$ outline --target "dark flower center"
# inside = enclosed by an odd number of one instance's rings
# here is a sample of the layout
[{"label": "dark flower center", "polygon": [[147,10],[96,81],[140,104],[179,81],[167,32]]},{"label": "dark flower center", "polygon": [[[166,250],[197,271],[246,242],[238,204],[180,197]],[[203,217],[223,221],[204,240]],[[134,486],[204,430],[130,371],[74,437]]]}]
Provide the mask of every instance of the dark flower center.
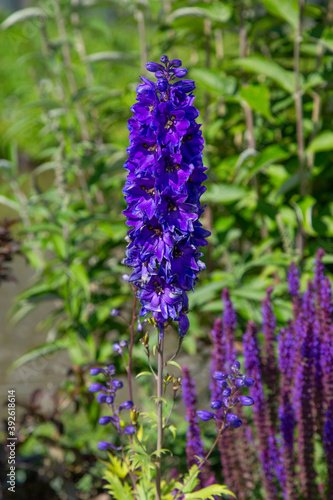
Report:
[{"label": "dark flower center", "polygon": [[161,286],[160,286],[158,282],[155,281],[154,284],[155,290],[158,296],[159,295],[160,295],[164,293],[164,291]]}]

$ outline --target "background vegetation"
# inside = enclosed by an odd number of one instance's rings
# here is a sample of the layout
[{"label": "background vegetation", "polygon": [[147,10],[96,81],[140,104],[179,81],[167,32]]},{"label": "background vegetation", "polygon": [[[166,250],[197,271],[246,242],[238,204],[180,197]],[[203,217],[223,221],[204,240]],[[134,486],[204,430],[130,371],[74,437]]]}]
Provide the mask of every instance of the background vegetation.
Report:
[{"label": "background vegetation", "polygon": [[[45,413],[33,402],[20,428],[21,457],[35,457],[36,468],[23,467],[22,488],[28,488],[31,481],[42,483],[40,498],[56,498],[61,490],[80,499],[91,498],[102,489],[94,454],[98,409],[87,392],[85,374],[91,363],[109,361],[112,339],[129,335],[125,321],[109,315],[112,308],[130,309],[132,290],[122,279],[126,229],[121,212],[125,207],[122,195],[128,131],[126,127],[140,74],[145,75],[144,63],[148,60],[157,61],[162,53],[182,60],[197,85],[196,99],[206,143],[205,160],[208,172],[204,225],[213,233],[204,257],[207,268],[190,300],[192,325],[182,348],[192,355],[210,345],[209,334],[215,315],[221,311],[220,292],[226,286],[240,315],[238,341],[248,319],[260,320],[260,304],[267,286],[274,284],[274,304],[278,322],[291,317],[291,305],[285,300],[287,267],[293,258],[304,266],[304,282],[311,271],[315,252],[320,246],[327,251],[324,261],[330,269],[333,239],[332,162],[333,136],[331,129],[333,105],[333,1],[245,0],[189,2],[165,0],[41,0],[16,13],[2,12],[0,69],[2,110],[0,117],[0,217],[19,218],[13,233],[34,273],[34,280],[18,298],[11,312],[14,321],[23,321],[30,312],[48,302],[51,311],[44,320],[45,343],[14,362],[14,367],[61,349],[68,351],[73,367],[62,387],[52,397],[53,410]],[[144,363],[140,348],[136,349],[137,368]],[[175,457],[182,457],[183,450],[175,447]]]}]

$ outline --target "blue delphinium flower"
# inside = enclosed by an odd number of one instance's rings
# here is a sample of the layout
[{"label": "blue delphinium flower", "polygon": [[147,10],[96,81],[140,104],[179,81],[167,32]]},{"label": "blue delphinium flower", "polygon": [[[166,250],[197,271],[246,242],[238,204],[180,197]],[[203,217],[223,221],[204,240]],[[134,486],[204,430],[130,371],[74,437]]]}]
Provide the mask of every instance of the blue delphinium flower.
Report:
[{"label": "blue delphinium flower", "polygon": [[172,320],[179,322],[179,334],[182,338],[190,326],[187,318],[188,302],[186,291],[193,290],[199,273],[205,266],[200,260],[201,254],[197,247],[207,245],[206,238],[210,233],[202,228],[199,218],[203,211],[199,198],[205,190],[202,184],[206,177],[202,161],[203,140],[199,125],[195,121],[199,113],[193,105],[195,83],[190,80],[174,81],[188,74],[180,60],[170,60],[165,56],[161,56],[161,64],[150,62],[145,67],[157,77],[156,83],[141,76],[142,82],[137,88],[137,102],[132,107],[133,115],[128,122],[130,144],[128,150],[129,157],[124,166],[129,171],[123,194],[129,207],[124,212],[127,218],[129,244],[126,253],[125,264],[132,268],[131,280],[138,288],[137,294],[142,305],[141,316],[151,314],[161,333],[165,324]]}]

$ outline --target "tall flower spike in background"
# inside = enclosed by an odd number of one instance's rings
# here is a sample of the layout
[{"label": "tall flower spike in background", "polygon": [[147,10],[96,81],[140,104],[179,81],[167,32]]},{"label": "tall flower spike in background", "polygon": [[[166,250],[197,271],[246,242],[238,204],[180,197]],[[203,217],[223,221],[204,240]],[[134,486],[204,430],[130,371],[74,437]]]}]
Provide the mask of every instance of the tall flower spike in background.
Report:
[{"label": "tall flower spike in background", "polygon": [[123,194],[129,207],[124,212],[127,218],[129,244],[127,248],[125,263],[132,268],[131,281],[139,288],[137,293],[142,306],[140,314],[144,316],[150,314],[161,332],[169,320],[179,321],[179,337],[185,336],[189,326],[187,315],[188,307],[187,291],[193,290],[199,272],[206,266],[199,260],[202,254],[197,248],[207,244],[206,238],[210,233],[202,228],[199,218],[203,211],[199,198],[205,190],[202,184],[206,177],[202,161],[203,140],[199,125],[195,121],[199,113],[193,105],[195,83],[190,80],[173,81],[187,75],[187,69],[181,68],[182,62],[177,59],[169,61],[168,56],[161,56],[161,64],[150,62],[146,64],[147,70],[156,74],[157,84],[141,76],[143,82],[137,86],[137,103],[132,106],[134,116],[128,120],[130,144],[128,150],[129,157],[124,166],[129,171]]}]

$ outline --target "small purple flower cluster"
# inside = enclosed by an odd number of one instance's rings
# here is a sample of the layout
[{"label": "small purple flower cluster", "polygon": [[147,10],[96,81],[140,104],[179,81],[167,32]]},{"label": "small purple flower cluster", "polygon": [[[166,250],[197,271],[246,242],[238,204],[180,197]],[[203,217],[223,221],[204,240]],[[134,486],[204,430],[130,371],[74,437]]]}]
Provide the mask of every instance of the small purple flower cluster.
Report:
[{"label": "small purple flower cluster", "polygon": [[250,406],[254,404],[253,398],[247,396],[241,395],[243,388],[251,387],[254,383],[253,379],[245,375],[240,373],[240,363],[235,360],[231,367],[231,372],[227,373],[219,371],[213,372],[213,377],[216,381],[216,385],[220,388],[220,393],[217,398],[211,400],[211,408],[216,411],[214,412],[204,410],[202,411],[197,411],[197,415],[201,420],[206,421],[214,419],[220,428],[222,424],[226,427],[239,428],[242,424],[242,420],[234,413],[229,411],[239,405]]},{"label": "small purple flower cluster", "polygon": [[179,334],[182,338],[190,327],[187,316],[188,306],[187,291],[192,290],[204,265],[199,259],[202,255],[197,248],[207,244],[206,238],[210,233],[202,228],[199,218],[203,211],[199,198],[205,190],[202,184],[206,176],[202,161],[203,140],[199,125],[195,121],[199,113],[193,105],[195,83],[190,80],[173,81],[186,75],[188,70],[181,68],[182,62],[177,59],[169,61],[168,56],[162,56],[159,63],[146,63],[147,70],[156,74],[157,84],[141,76],[143,83],[137,86],[137,103],[132,106],[133,116],[128,122],[130,145],[128,150],[129,157],[124,166],[129,171],[123,194],[129,207],[124,212],[127,218],[129,244],[127,248],[125,264],[132,268],[130,279],[138,288],[137,294],[142,306],[140,316],[150,314],[162,334],[165,324],[172,320],[179,322]]},{"label": "small purple flower cluster", "polygon": [[[126,401],[118,405],[115,402],[117,391],[123,387],[123,383],[121,380],[114,378],[116,371],[114,366],[110,365],[99,369],[98,367],[90,369],[90,375],[93,376],[104,375],[105,379],[105,383],[94,383],[89,386],[89,391],[93,393],[97,393],[97,398],[98,403],[107,405],[111,412],[111,416],[102,416],[99,420],[99,424],[102,425],[112,424],[118,435],[120,437],[124,435],[132,435],[136,433],[136,429],[138,413],[134,408],[134,405],[132,401]],[[124,410],[131,410],[131,425],[123,427],[121,422],[120,413]],[[107,441],[102,441],[98,443],[98,449],[103,450],[113,449],[116,450],[121,450],[122,446],[116,446],[112,443]],[[113,345],[114,351],[119,352],[125,346],[124,341],[122,341]]]}]

